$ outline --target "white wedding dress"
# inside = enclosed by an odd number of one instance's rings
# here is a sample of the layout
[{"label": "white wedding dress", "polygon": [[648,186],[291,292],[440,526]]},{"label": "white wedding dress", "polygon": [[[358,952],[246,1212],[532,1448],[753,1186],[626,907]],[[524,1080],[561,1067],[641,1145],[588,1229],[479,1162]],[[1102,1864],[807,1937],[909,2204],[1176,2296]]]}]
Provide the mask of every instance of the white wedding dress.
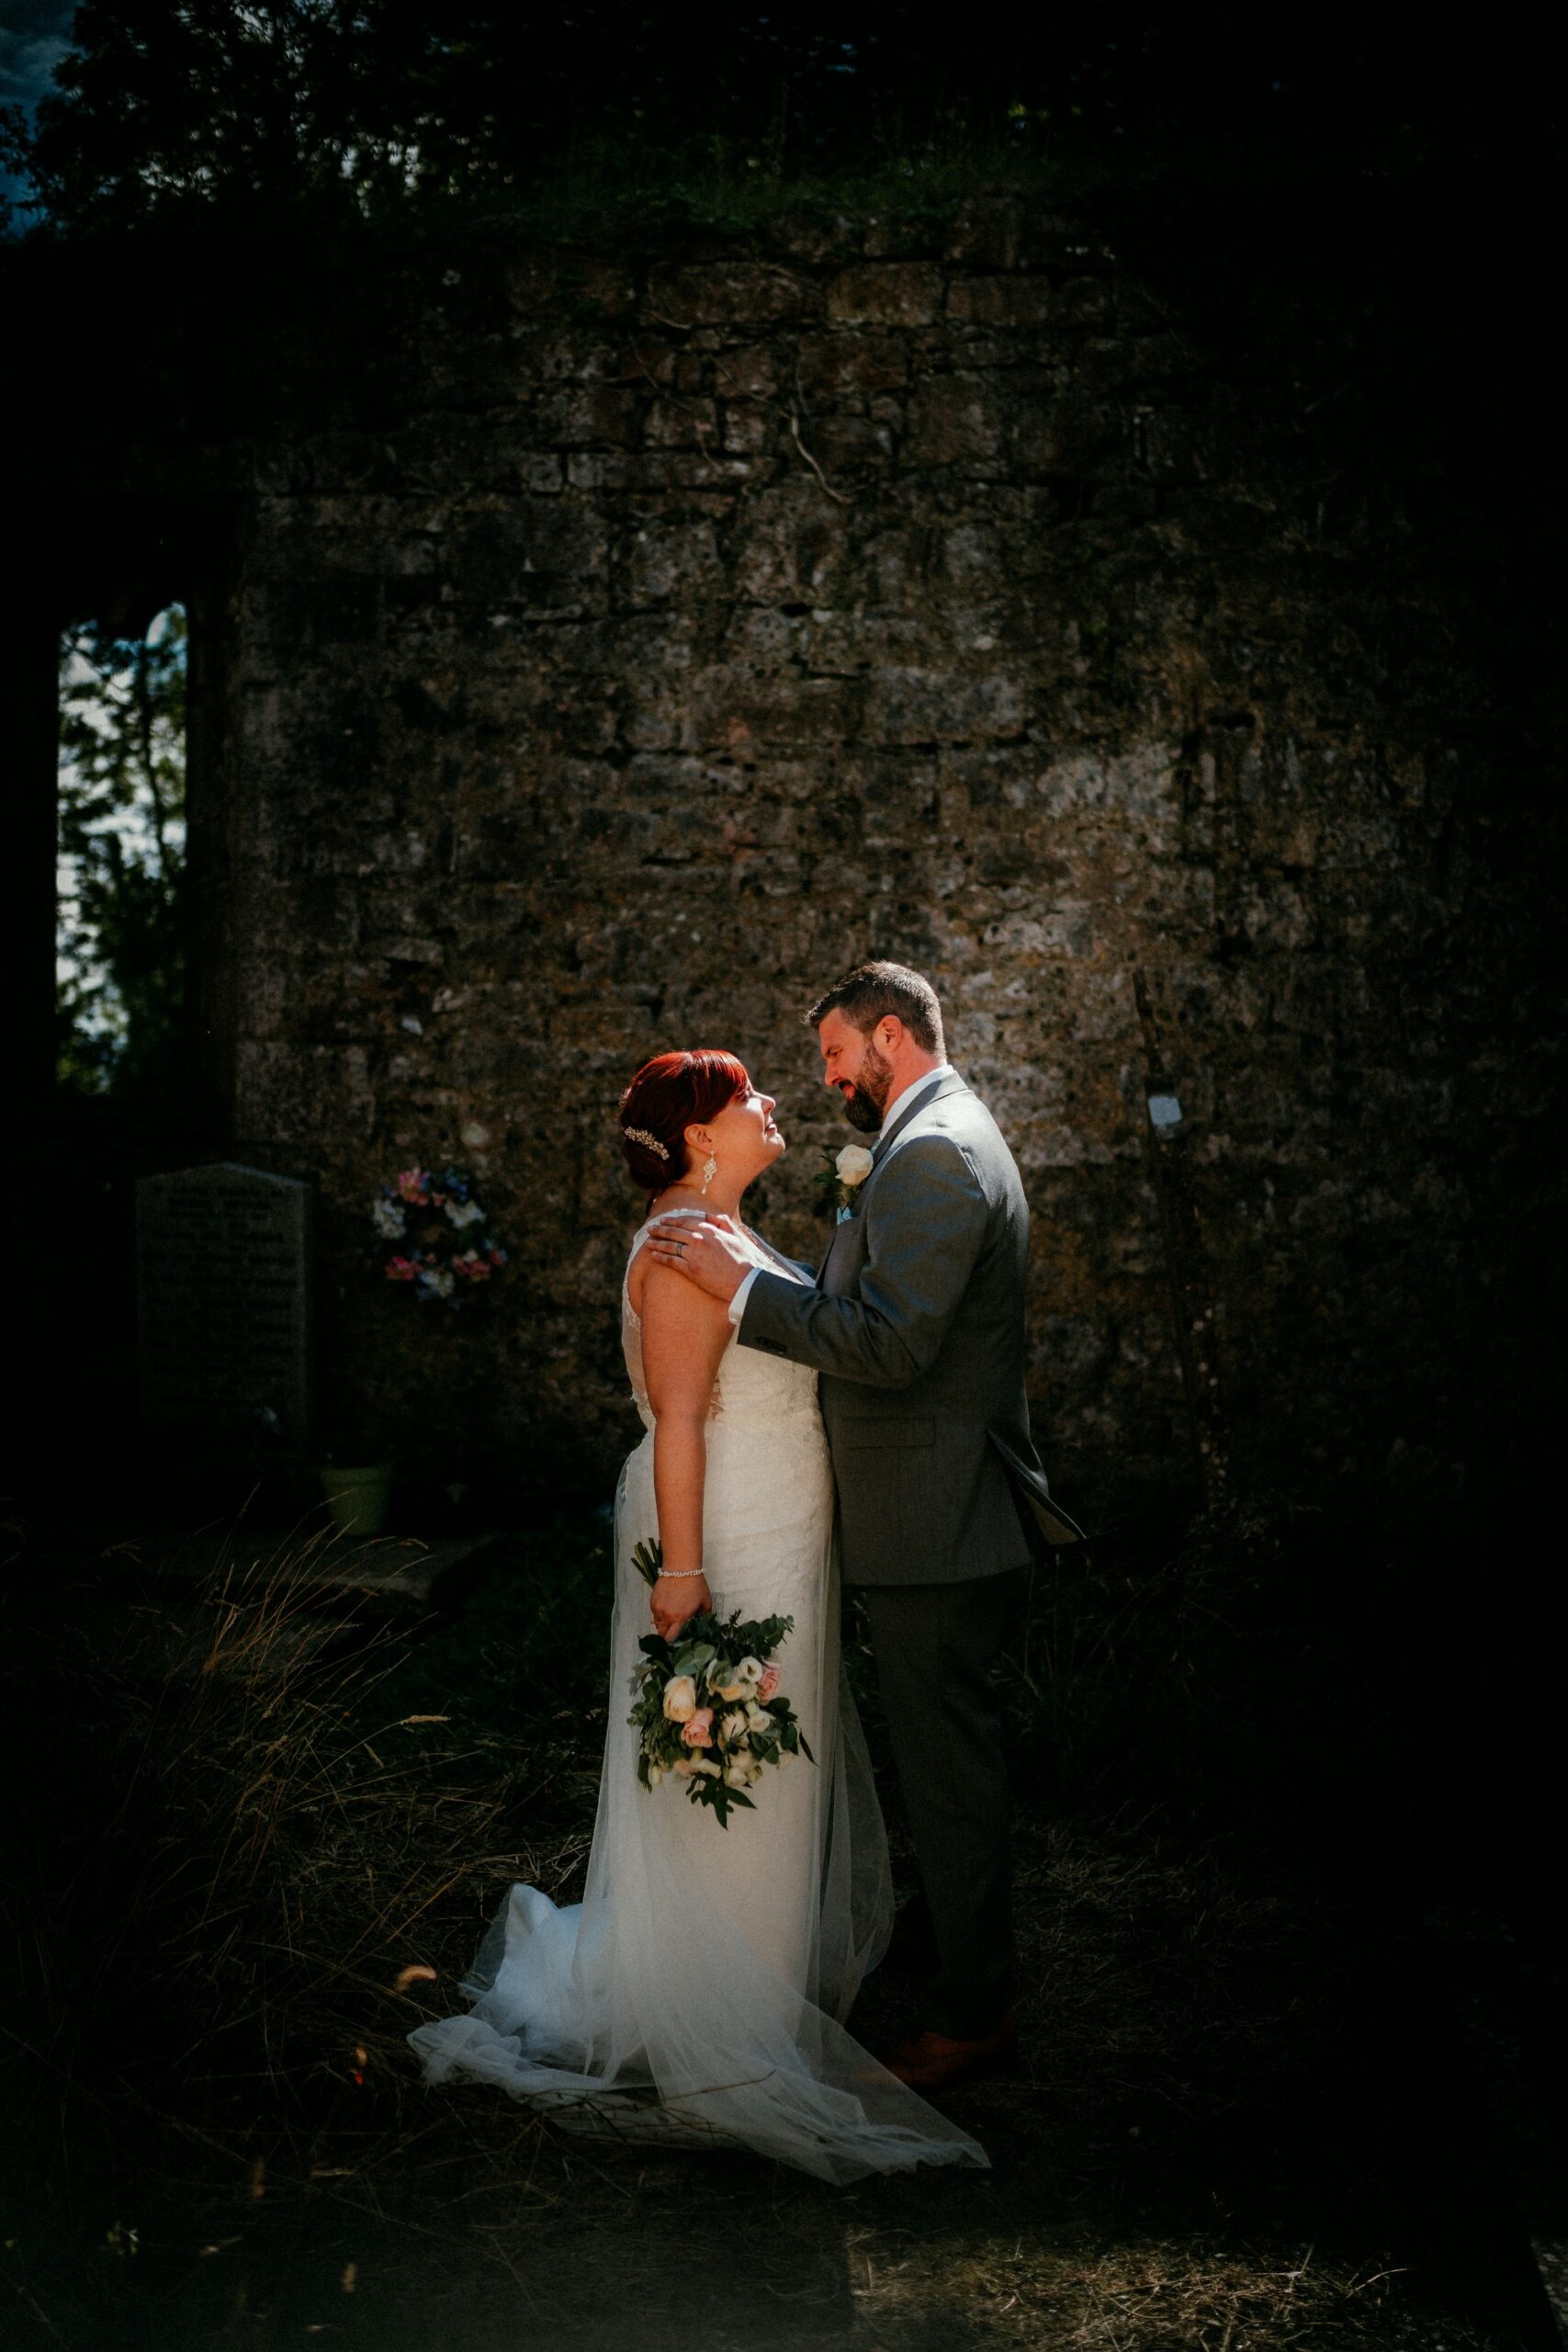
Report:
[{"label": "white wedding dress", "polygon": [[[512,1886],[461,1988],[473,2005],[468,2014],[422,2025],[409,2035],[432,2084],[465,2076],[549,2110],[559,2123],[598,2135],[685,2145],[742,2145],[835,2182],[929,2164],[987,2165],[982,2148],[875,2062],[841,2023],[888,1939],[892,1904],[885,1832],[858,1720],[840,1670],[832,1476],[812,1371],[729,1340],[722,1358],[708,1417],[704,1532],[705,1566],[716,1612],[794,1616],[776,1659],[816,1760],[767,1770],[726,1828],[672,1781],[646,1792],[636,1779],[636,1735],[627,1722],[638,1639],[651,1629],[648,1589],[630,1561],[635,1544],[656,1534],[652,1419],[643,1379],[640,1326],[622,1284],[623,1347],[645,1437],[626,1462],[616,1498],[609,1727],[583,1903],[558,1908],[536,1887]],[[757,1262],[798,1280],[798,1270],[749,1238]],[[627,1272],[649,1229],[636,1235]]]}]

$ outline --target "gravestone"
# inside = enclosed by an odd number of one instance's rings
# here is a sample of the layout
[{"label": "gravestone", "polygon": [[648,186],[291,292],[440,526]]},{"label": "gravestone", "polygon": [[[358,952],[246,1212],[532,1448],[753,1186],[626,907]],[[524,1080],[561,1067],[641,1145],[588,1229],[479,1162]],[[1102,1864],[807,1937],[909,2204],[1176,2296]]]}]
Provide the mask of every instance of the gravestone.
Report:
[{"label": "gravestone", "polygon": [[221,1437],[274,1435],[291,1450],[303,1450],[310,1433],[311,1331],[311,1188],[305,1182],[231,1162],[144,1177],[137,1184],[138,1392],[144,1421],[152,1429],[186,1428]]}]

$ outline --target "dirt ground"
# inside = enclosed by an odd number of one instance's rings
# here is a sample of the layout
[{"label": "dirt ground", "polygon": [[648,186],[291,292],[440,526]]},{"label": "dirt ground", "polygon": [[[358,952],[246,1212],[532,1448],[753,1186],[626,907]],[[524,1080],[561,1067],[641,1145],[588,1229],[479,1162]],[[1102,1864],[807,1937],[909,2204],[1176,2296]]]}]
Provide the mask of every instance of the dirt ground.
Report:
[{"label": "dirt ground", "polygon": [[[754,2346],[1086,2346],[1086,2352],[1528,2351],[1553,2341],[1526,2232],[1510,2002],[1518,1960],[1506,1926],[1483,1909],[1345,1895],[1253,1832],[1163,1807],[1062,1800],[1023,1774],[1019,1852],[1026,2048],[1017,2078],[970,2087],[952,2109],[988,2149],[992,2170],[829,2188],[734,2151],[676,2154],[573,2137],[479,2089],[425,2090],[402,2037],[422,2015],[446,2013],[486,1917],[514,1876],[570,1899],[581,1883],[595,1784],[592,1710],[515,1722],[429,1703],[513,1651],[482,1591],[444,1625],[328,1631],[294,1593],[128,1590],[78,1566],[9,1611],[9,1670],[15,1919],[6,2020],[15,2132],[5,2160],[4,2342],[164,2352],[319,2337],[391,2352]],[[873,2044],[897,2030],[908,1991],[873,1980],[854,2022]]]}]

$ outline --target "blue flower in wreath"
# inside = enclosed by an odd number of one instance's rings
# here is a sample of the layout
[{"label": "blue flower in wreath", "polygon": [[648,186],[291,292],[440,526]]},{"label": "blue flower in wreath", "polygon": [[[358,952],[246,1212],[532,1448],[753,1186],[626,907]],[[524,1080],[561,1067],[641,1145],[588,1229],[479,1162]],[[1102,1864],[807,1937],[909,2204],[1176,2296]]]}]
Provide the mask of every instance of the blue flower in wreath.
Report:
[{"label": "blue flower in wreath", "polygon": [[487,1212],[474,1196],[472,1180],[466,1170],[447,1164],[437,1181],[422,1170],[408,1170],[383,1186],[369,1206],[380,1269],[388,1280],[406,1283],[423,1306],[438,1301],[458,1309],[470,1293],[485,1286],[507,1262],[507,1252],[489,1232]]}]

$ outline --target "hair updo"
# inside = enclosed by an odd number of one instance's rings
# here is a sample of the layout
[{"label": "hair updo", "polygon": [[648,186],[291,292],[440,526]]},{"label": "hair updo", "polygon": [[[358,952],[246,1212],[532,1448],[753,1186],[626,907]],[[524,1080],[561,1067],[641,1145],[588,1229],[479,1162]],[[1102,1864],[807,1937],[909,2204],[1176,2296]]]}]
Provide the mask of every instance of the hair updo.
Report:
[{"label": "hair updo", "polygon": [[618,1115],[626,1166],[636,1182],[649,1194],[662,1191],[687,1173],[689,1157],[684,1133],[686,1126],[705,1122],[750,1091],[750,1079],[745,1067],[733,1053],[714,1049],[668,1052],[647,1062],[637,1072],[621,1098]]}]

